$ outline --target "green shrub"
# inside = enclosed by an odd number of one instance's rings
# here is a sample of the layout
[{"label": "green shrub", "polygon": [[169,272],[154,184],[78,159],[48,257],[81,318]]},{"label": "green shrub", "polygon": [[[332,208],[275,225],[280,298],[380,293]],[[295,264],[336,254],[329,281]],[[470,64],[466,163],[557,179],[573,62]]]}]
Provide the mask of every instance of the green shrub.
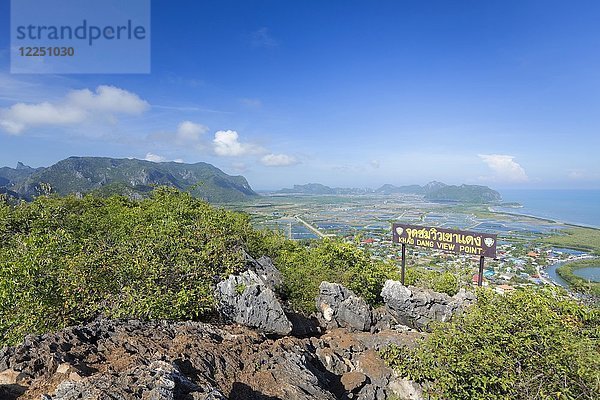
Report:
[{"label": "green shrub", "polygon": [[73,197],[39,197],[32,203],[15,206],[0,205],[0,344],[15,343],[28,333],[44,332],[89,319],[99,314],[116,317],[185,319],[197,317],[211,311],[214,304],[212,289],[215,282],[244,266],[243,250],[248,247],[261,248],[264,235],[253,230],[247,216],[215,208],[187,194],[162,188],[154,191],[148,200],[132,201],[120,196],[101,198],[87,196],[81,199]]},{"label": "green shrub", "polygon": [[564,292],[548,288],[539,290],[533,289],[520,290],[504,296],[496,295],[487,289],[479,291],[477,304],[471,307],[466,313],[449,323],[438,323],[429,337],[414,350],[403,347],[391,347],[381,353],[385,359],[402,375],[422,383],[429,388],[430,397],[437,399],[547,399],[600,399],[600,350],[598,346],[600,314],[598,308],[589,308],[568,297]]},{"label": "green shrub", "polygon": [[379,261],[372,260],[367,252],[360,249],[353,244],[327,238],[320,241],[314,241],[307,246],[296,243],[291,243],[285,248],[281,248],[276,260],[277,266],[284,276],[284,292],[293,307],[299,311],[310,312],[315,310],[315,299],[318,294],[320,282],[327,281],[341,283],[362,297],[369,303],[374,305],[380,302],[380,292],[386,279],[399,279],[398,269],[393,265]]},{"label": "green shrub", "polygon": [[411,267],[413,268],[406,268],[405,275],[405,284],[429,289],[452,296],[458,292],[460,280],[457,274],[449,272],[431,271],[420,268]]},{"label": "green shrub", "polygon": [[85,321],[97,316],[156,319],[195,319],[214,310],[213,290],[215,283],[224,277],[245,267],[245,251],[253,256],[270,255],[285,278],[282,292],[298,311],[313,311],[315,298],[322,280],[342,283],[373,304],[378,302],[382,285],[387,278],[398,278],[396,268],[386,263],[371,260],[369,255],[352,244],[334,240],[314,241],[303,243],[286,240],[280,233],[253,230],[246,215],[219,209],[174,189],[158,188],[146,200],[134,201],[122,196],[102,197],[89,195],[82,198],[43,196],[30,203],[10,205],[0,201],[0,344],[16,343],[29,333],[42,333]]}]

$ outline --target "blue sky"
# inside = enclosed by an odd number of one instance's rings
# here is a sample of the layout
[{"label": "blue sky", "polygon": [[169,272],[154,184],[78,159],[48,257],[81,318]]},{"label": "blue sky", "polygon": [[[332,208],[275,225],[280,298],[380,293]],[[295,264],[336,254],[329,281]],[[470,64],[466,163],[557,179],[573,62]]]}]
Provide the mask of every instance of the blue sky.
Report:
[{"label": "blue sky", "polygon": [[14,166],[18,160],[33,166],[45,166],[72,155],[87,155],[211,163],[228,173],[244,175],[255,189],[271,189],[311,182],[340,186],[376,187],[384,183],[407,184],[439,180],[448,183],[484,184],[497,188],[600,188],[600,4],[596,1],[229,1],[152,1],[151,74],[44,75],[10,74],[8,1],[0,0],[0,164]]}]

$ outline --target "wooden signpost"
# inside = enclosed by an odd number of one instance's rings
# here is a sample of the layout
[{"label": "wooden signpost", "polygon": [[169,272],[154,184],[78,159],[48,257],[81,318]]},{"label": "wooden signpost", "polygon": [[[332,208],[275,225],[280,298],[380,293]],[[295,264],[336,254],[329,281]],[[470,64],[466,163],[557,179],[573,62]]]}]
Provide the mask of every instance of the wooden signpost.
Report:
[{"label": "wooden signpost", "polygon": [[405,280],[406,250],[406,245],[411,245],[449,252],[459,254],[466,254],[480,257],[479,264],[478,286],[482,285],[484,263],[485,257],[495,258],[496,254],[497,234],[492,234],[432,227],[427,227],[415,225],[394,223],[392,227],[393,242],[402,244],[402,260],[401,281],[404,286]]}]

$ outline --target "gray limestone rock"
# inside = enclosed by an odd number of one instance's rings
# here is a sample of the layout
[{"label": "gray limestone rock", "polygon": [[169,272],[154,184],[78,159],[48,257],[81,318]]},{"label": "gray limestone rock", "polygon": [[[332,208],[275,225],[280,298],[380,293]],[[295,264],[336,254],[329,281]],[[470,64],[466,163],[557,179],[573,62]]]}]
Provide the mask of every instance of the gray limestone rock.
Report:
[{"label": "gray limestone rock", "polygon": [[234,322],[258,329],[266,333],[281,335],[288,335],[292,330],[292,324],[286,316],[280,303],[272,289],[265,285],[255,272],[249,270],[237,275],[231,275],[225,280],[217,284],[215,295],[219,304],[219,310],[226,319]]},{"label": "gray limestone rock", "polygon": [[372,314],[371,309],[362,298],[358,297],[351,291],[339,284],[326,282],[321,282],[319,295],[316,301],[316,305],[321,314],[322,322],[327,328],[340,327],[344,327],[360,331],[366,331],[370,330],[372,319]]},{"label": "gray limestone rock", "polygon": [[431,290],[419,288],[411,286],[404,286],[399,281],[387,280],[382,290],[381,295],[390,313],[402,324],[419,329],[427,329],[428,325],[433,321],[449,321],[452,317],[454,313],[459,312],[474,301],[474,296],[471,294],[462,290],[453,297],[443,293],[438,293]]},{"label": "gray limestone rock", "polygon": [[283,283],[283,277],[281,273],[275,266],[270,258],[266,256],[262,256],[253,264],[255,272],[261,279],[271,290],[276,291],[282,287]]},{"label": "gray limestone rock", "polygon": [[421,386],[417,383],[411,380],[400,378],[395,378],[390,382],[388,386],[388,390],[395,395],[398,399],[403,400],[424,400],[425,398]]},{"label": "gray limestone rock", "polygon": [[119,374],[110,373],[88,377],[74,381],[70,379],[62,382],[58,385],[55,392],[50,398],[54,400],[74,400],[78,399],[101,400],[110,394],[110,398],[121,399],[128,399],[134,397],[136,393],[141,399],[150,400],[174,400],[179,399],[192,392],[203,391],[186,377],[172,364],[162,361],[155,361],[147,365],[140,365]]}]

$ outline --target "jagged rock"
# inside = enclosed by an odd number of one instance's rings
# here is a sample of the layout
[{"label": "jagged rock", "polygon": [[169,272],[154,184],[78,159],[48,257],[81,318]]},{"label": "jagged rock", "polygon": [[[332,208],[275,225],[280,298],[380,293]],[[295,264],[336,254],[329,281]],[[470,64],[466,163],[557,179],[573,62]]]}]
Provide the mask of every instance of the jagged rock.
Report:
[{"label": "jagged rock", "polygon": [[[429,334],[404,327],[403,323],[424,326],[431,320],[448,318],[472,302],[475,297],[463,291],[452,297],[387,281],[382,293],[387,305],[374,311],[344,286],[323,282],[317,304],[321,311],[321,319],[332,329],[315,336],[308,327],[303,337],[263,335],[264,332],[289,332],[292,326],[274,293],[255,272],[250,270],[238,275],[233,275],[218,285],[217,294],[222,312],[230,319],[243,325],[216,326],[193,321],[181,322],[98,319],[87,324],[40,336],[28,336],[21,345],[0,349],[0,382],[22,382],[25,386],[0,384],[0,399],[15,399],[22,394],[24,399],[42,398],[46,400],[104,399],[108,393],[116,399],[174,400],[273,399],[307,400],[362,399],[385,399],[393,396],[403,399],[423,399],[423,391],[418,384],[401,378],[383,362],[378,352],[390,345],[413,347]],[[255,326],[259,331],[246,327]]]},{"label": "jagged rock", "polygon": [[22,372],[16,371],[12,369],[7,369],[4,371],[0,372],[0,385],[15,385],[23,383],[27,379],[27,375]]},{"label": "jagged rock", "polygon": [[360,331],[366,331],[370,330],[372,319],[371,309],[362,298],[358,297],[350,290],[339,284],[326,282],[322,282],[319,289],[319,295],[316,301],[317,308],[321,313],[325,328],[344,327]]},{"label": "jagged rock", "polygon": [[[39,399],[42,393],[45,400],[84,398],[90,400],[110,398],[127,400],[142,399],[163,400],[284,399],[297,400],[372,399],[383,398],[392,392],[389,387],[397,378],[379,357],[377,351],[391,344],[414,346],[425,333],[387,330],[379,332],[353,332],[345,328],[337,328],[318,336],[302,338],[292,337],[270,337],[241,325],[216,326],[193,321],[179,322],[99,319],[85,325],[65,329],[55,333],[29,337],[22,345],[0,349],[0,362],[5,367],[1,371],[30,372],[30,386],[18,388],[24,399]],[[20,392],[9,392],[7,386],[0,386],[0,399],[16,399]],[[14,376],[14,372],[6,372],[6,376]]]},{"label": "jagged rock", "polygon": [[458,293],[452,296],[452,302],[455,306],[457,311],[459,312],[463,310],[467,307],[475,303],[476,301],[476,297],[474,293],[466,291],[464,288],[461,288]]},{"label": "jagged rock", "polygon": [[266,256],[261,256],[254,264],[253,262],[254,269],[257,274],[261,279],[271,290],[276,291],[282,287],[283,283],[283,277],[281,273],[275,266],[270,258]]},{"label": "jagged rock", "polygon": [[292,331],[290,334],[297,337],[304,337],[317,335],[321,333],[321,328],[318,320],[314,316],[308,317],[298,313],[290,312],[286,314],[287,318],[289,319],[292,325]]},{"label": "jagged rock", "polygon": [[227,400],[227,398],[219,391],[215,389],[213,389],[208,392],[204,393],[196,392],[191,393],[188,397],[191,400]]},{"label": "jagged rock", "polygon": [[355,398],[358,400],[386,400],[388,397],[386,392],[384,389],[372,384],[366,384],[361,390]]},{"label": "jagged rock", "polygon": [[120,374],[108,374],[96,375],[75,381],[70,379],[62,382],[58,385],[55,392],[50,398],[54,400],[74,400],[79,399],[100,400],[106,398],[107,394],[115,398],[129,398],[134,393],[139,394],[141,399],[152,400],[173,400],[182,398],[191,392],[201,391],[201,389],[183,375],[179,371],[174,365],[163,361],[155,361],[148,365],[136,366]]},{"label": "jagged rock", "polygon": [[400,400],[425,400],[422,388],[419,384],[411,380],[399,378],[396,378],[391,381],[388,386],[388,390],[396,396]]},{"label": "jagged rock", "polygon": [[472,301],[473,296],[463,290],[453,297],[430,290],[418,288],[411,286],[406,287],[397,281],[387,280],[382,290],[381,295],[390,312],[401,324],[420,329],[427,329],[428,325],[433,321],[449,321],[454,313],[461,310]]},{"label": "jagged rock", "polygon": [[411,327],[401,324],[400,322],[393,314],[389,308],[385,305],[374,309],[372,313],[372,319],[371,332],[378,332],[391,329],[401,331],[409,331]]},{"label": "jagged rock", "polygon": [[286,316],[282,307],[274,292],[264,284],[255,272],[248,270],[239,275],[230,275],[229,278],[217,284],[215,295],[219,303],[219,309],[221,313],[227,320],[259,329],[264,332],[280,335],[288,335],[292,330],[292,324]]},{"label": "jagged rock", "polygon": [[356,365],[356,370],[361,372],[367,376],[373,384],[379,387],[387,387],[393,374],[393,370],[389,367],[377,353],[376,351],[370,349],[366,351],[357,358]]},{"label": "jagged rock", "polygon": [[345,358],[340,354],[333,349],[327,347],[323,348],[318,347],[315,352],[317,357],[326,370],[336,375],[342,375],[350,371],[355,367],[352,364],[349,359]]},{"label": "jagged rock", "polygon": [[352,371],[344,374],[341,377],[341,382],[347,392],[355,393],[359,391],[363,387],[365,383],[368,383],[368,379],[367,376],[360,372],[356,371]]}]

